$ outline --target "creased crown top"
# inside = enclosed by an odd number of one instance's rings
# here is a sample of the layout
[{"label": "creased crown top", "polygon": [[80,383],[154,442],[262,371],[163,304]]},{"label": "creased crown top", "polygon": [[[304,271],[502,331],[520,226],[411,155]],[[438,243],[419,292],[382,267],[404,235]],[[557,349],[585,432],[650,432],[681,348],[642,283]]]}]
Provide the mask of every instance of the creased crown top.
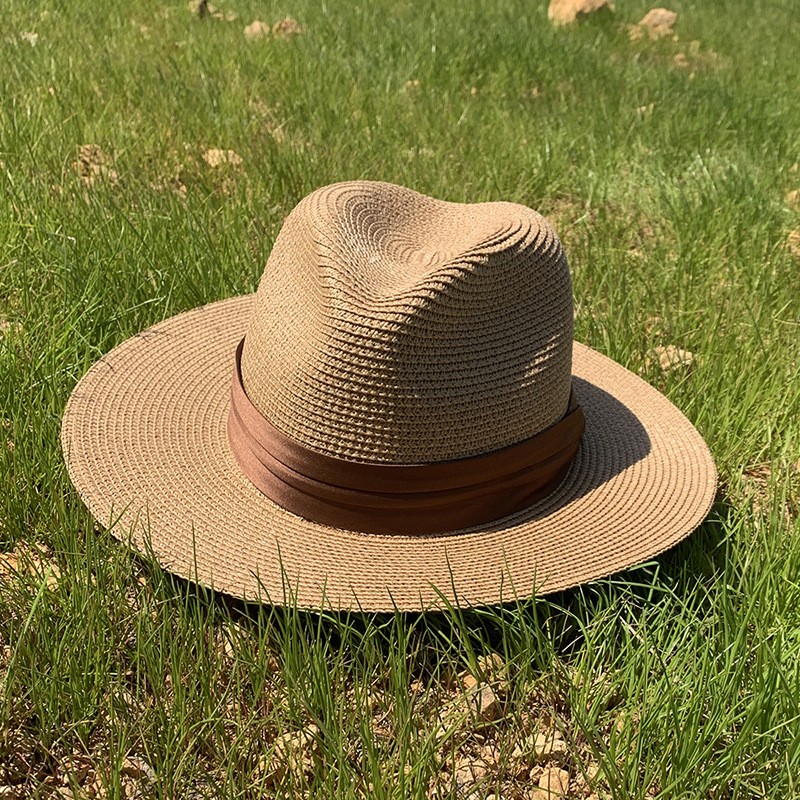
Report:
[{"label": "creased crown top", "polygon": [[566,411],[570,390],[573,322],[571,284],[562,245],[545,219],[525,206],[504,202],[461,204],[439,201],[393,184],[353,181],[325,187],[304,198],[288,216],[276,240],[259,287],[242,354],[242,380],[249,399],[274,426],[306,446],[323,453],[357,461],[404,464],[448,460],[490,452],[527,438],[555,423]]}]

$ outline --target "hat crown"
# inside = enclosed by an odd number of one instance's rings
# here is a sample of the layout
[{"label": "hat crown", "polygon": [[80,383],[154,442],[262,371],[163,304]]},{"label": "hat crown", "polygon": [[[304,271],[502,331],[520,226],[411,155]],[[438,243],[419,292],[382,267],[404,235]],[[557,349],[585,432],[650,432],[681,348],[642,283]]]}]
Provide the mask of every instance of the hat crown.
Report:
[{"label": "hat crown", "polygon": [[561,419],[570,395],[573,321],[571,284],[566,259],[559,240],[545,219],[525,206],[506,202],[459,204],[435,200],[399,186],[384,183],[354,182],[326,186],[303,199],[287,218],[277,238],[260,283],[242,354],[242,381],[250,401],[276,428],[315,451],[355,461],[402,464],[450,460],[490,452],[527,439]]}]

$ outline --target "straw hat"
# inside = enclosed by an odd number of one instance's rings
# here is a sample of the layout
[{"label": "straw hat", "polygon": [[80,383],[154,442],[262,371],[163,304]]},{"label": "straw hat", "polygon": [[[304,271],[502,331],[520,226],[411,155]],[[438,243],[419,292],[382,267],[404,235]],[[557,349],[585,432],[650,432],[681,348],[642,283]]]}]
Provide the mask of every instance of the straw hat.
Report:
[{"label": "straw hat", "polygon": [[62,444],[70,477],[95,518],[141,551],[153,552],[166,569],[231,595],[310,608],[383,610],[490,604],[567,588],[639,563],[677,543],[704,519],[715,495],[716,471],[708,449],[696,429],[663,395],[617,363],[573,339],[572,291],[565,254],[548,221],[527,207],[510,203],[461,204],[438,201],[389,183],[353,182],[324,187],[302,200],[286,219],[267,263],[257,294],[216,302],[173,317],[124,342],[98,361],[76,386],[63,415]]}]

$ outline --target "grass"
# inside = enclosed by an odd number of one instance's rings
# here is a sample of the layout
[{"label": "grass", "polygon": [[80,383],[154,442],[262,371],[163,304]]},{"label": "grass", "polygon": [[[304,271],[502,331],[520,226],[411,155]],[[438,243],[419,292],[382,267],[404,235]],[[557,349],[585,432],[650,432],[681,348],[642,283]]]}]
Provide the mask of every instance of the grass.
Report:
[{"label": "grass", "polygon": [[[649,7],[638,0],[617,4],[615,15],[564,30],[548,25],[545,2],[349,4],[223,0],[236,21],[194,15],[180,2],[55,0],[11,5],[0,23],[0,554],[0,797],[100,797],[529,798],[546,767],[566,769],[571,797],[735,799],[800,797],[800,293],[798,287],[800,211],[786,195],[800,186],[800,72],[794,2],[676,2],[678,39],[629,41],[627,30]],[[654,562],[570,592],[505,607],[428,616],[308,615],[292,609],[243,606],[179,581],[127,552],[96,527],[68,484],[58,445],[60,416],[70,390],[92,362],[121,340],[186,308],[254,289],[282,219],[302,196],[325,183],[356,178],[389,180],[447,200],[516,200],[548,213],[565,242],[575,282],[576,336],[648,378],[685,411],[709,442],[722,475],[719,498],[708,521],[688,540]],[[271,22],[293,16],[304,32],[287,40],[246,41],[242,28],[256,18]],[[673,345],[695,354],[691,367],[661,371],[652,348]],[[495,709],[481,719],[469,703],[469,674],[495,693]],[[537,755],[524,740],[540,732],[565,743]],[[308,728],[312,737],[295,753],[281,737]],[[211,147],[239,156],[214,168],[203,158]]]}]

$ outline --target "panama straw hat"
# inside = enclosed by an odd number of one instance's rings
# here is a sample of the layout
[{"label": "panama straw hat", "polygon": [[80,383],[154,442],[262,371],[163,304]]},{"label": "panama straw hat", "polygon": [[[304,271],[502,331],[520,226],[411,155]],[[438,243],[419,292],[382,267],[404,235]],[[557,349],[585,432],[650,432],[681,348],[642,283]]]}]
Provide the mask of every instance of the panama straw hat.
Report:
[{"label": "panama straw hat", "polygon": [[141,551],[152,552],[167,570],[233,596],[300,607],[382,611],[493,604],[560,590],[622,570],[668,549],[694,529],[708,512],[716,491],[716,471],[709,450],[691,422],[657,390],[612,360],[573,339],[572,287],[563,248],[546,219],[527,207],[503,202],[460,204],[436,200],[387,183],[351,182],[321,188],[303,199],[287,218],[275,242],[257,293],[217,302],[177,315],[125,341],[93,365],[74,389],[63,416],[62,444],[69,475],[96,520]]}]

